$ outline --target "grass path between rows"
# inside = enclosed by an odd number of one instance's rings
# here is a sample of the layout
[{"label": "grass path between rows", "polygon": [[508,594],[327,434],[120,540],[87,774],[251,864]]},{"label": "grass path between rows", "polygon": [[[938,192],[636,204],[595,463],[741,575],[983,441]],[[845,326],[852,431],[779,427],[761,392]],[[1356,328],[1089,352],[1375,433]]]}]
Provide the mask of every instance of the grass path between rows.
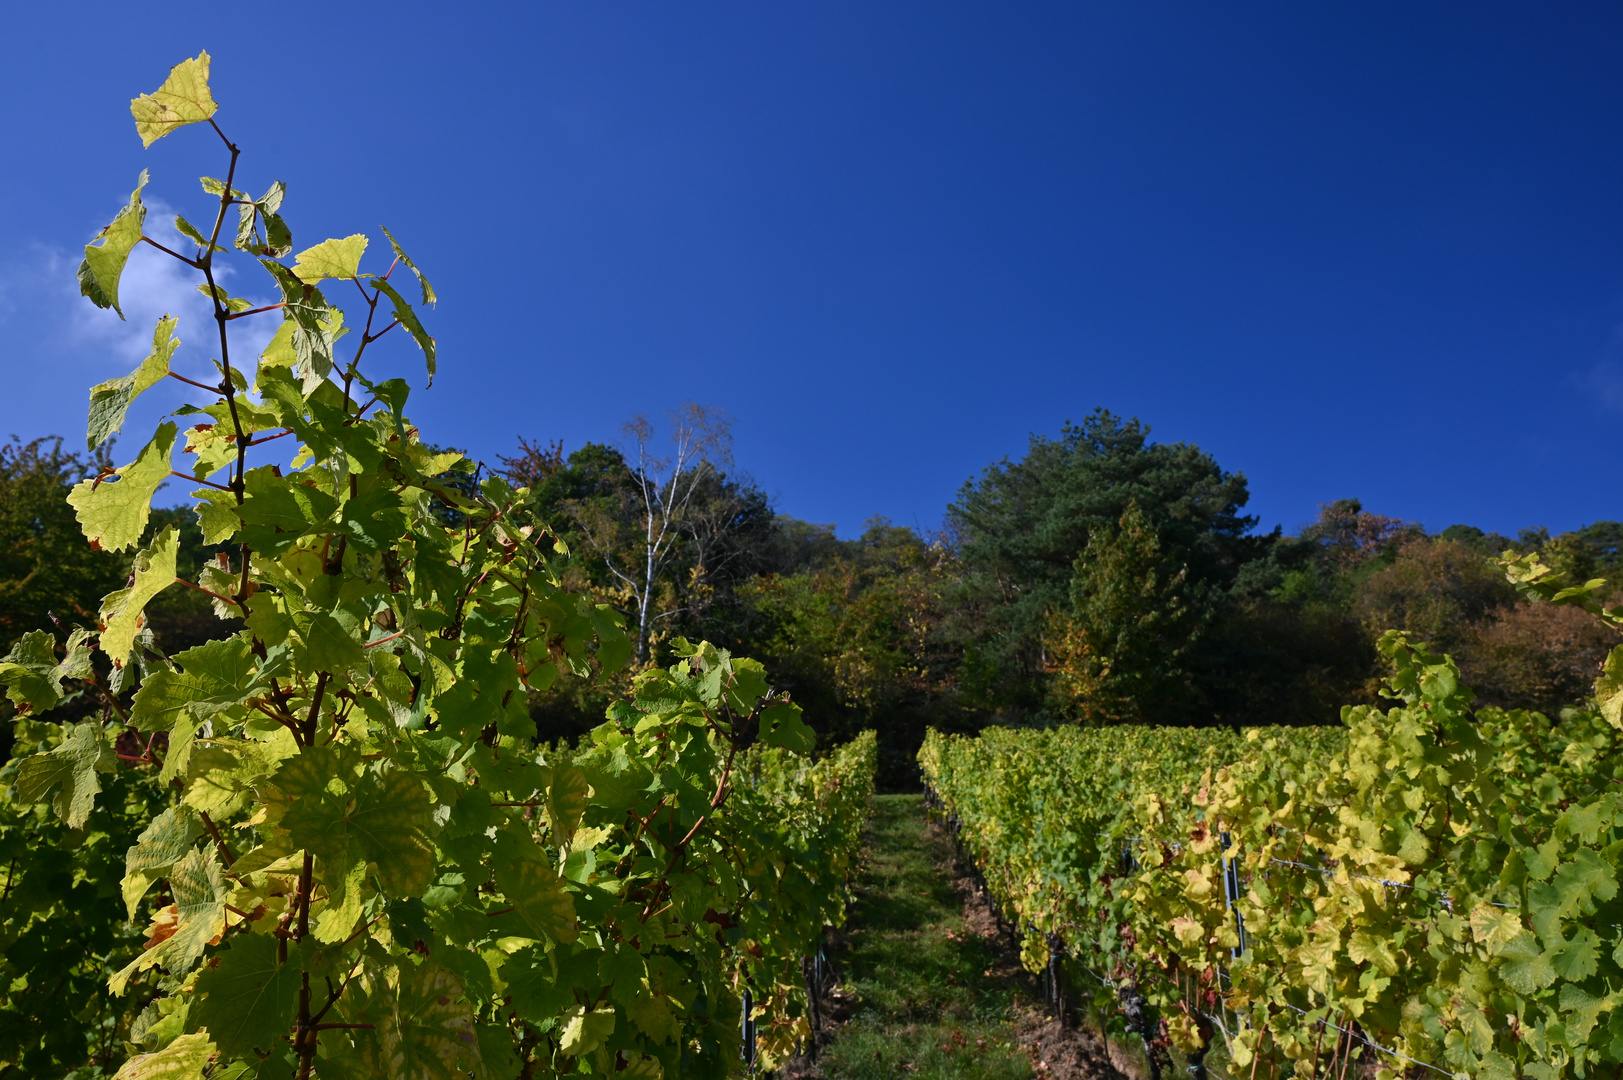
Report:
[{"label": "grass path between rows", "polygon": [[921,795],[875,796],[870,843],[850,917],[846,946],[836,957],[847,1017],[822,1051],[818,1071],[828,1080],[891,1080],[903,1076],[934,1080],[1021,1080],[1032,1076],[1031,1058],[1017,1045],[1014,1017],[1022,992],[1019,976],[1000,961],[996,944],[967,927],[962,902],[947,876],[948,851],[939,834],[928,831]]}]

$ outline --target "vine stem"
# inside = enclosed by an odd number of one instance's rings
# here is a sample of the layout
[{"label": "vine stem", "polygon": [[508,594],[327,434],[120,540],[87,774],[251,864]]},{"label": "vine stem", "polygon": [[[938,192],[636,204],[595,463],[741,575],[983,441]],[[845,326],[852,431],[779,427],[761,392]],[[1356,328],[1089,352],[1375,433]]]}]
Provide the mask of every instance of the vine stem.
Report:
[{"label": "vine stem", "polygon": [[223,860],[228,868],[234,863],[235,858],[219,829],[206,812],[200,812],[200,820],[212,837]]}]

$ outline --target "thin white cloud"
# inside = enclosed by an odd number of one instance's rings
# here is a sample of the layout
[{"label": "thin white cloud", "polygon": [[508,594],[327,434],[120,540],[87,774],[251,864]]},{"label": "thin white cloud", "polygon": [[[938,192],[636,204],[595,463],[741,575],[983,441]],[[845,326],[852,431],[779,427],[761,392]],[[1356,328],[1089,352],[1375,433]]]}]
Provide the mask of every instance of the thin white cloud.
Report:
[{"label": "thin white cloud", "polygon": [[[220,350],[211,301],[197,290],[203,275],[147,243],[135,246],[121,278],[119,296],[125,319],[112,310],[97,308],[80,294],[76,274],[82,252],[34,243],[0,268],[0,337],[39,356],[66,361],[98,380],[123,375],[148,354],[156,321],[166,314],[176,316],[182,347],[174,359],[178,369],[187,374],[208,374]],[[249,369],[281,320],[269,313],[232,322],[230,338],[234,364]],[[144,232],[158,242],[182,253],[195,248],[173,229],[173,212],[159,200],[149,200]],[[223,259],[216,270],[217,280],[227,291],[245,290],[245,298],[257,305],[270,303],[269,280],[239,285],[233,260]]]},{"label": "thin white cloud", "polygon": [[[80,296],[73,273],[62,274],[66,260],[54,259],[53,280],[64,281],[60,291],[71,304],[65,343],[83,349],[98,349],[107,355],[110,377],[136,365],[150,350],[153,327],[163,315],[174,315],[178,321],[176,335],[184,343],[175,363],[194,370],[207,370],[209,358],[217,358],[220,351],[211,301],[196,289],[204,280],[199,272],[149,244],[137,244],[120,280],[120,302],[126,318],[121,321],[113,311],[96,308]],[[275,331],[277,315],[233,321],[229,330],[234,363],[251,370],[253,360]],[[173,229],[173,212],[159,200],[151,200],[144,233],[173,250],[184,252],[196,249]],[[223,258],[216,270],[216,281],[228,291],[234,291],[235,266]],[[257,306],[274,301],[251,292],[244,297]]]},{"label": "thin white cloud", "polygon": [[1576,380],[1580,389],[1588,393],[1601,407],[1611,411],[1623,412],[1623,364],[1608,360],[1598,363],[1580,375]]}]

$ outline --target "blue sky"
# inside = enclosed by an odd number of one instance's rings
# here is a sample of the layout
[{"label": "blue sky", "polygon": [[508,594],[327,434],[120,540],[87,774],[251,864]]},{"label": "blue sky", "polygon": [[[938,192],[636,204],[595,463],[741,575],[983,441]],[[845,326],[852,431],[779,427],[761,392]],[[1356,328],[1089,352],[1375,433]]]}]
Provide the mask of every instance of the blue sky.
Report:
[{"label": "blue sky", "polygon": [[[150,167],[149,201],[197,217],[208,213],[193,178],[224,171],[212,134],[193,127],[142,151],[125,104],[201,47],[212,52],[220,123],[243,147],[247,188],[285,179],[296,248],[387,224],[435,281],[441,377],[410,409],[428,436],[494,461],[517,438],[612,441],[626,418],[697,400],[734,416],[737,459],[790,514],[857,532],[870,514],[931,528],[966,477],[1098,405],[1146,420],[1160,441],[1193,441],[1251,480],[1252,511],[1290,531],[1339,496],[1439,529],[1461,520],[1501,531],[1623,518],[1616,473],[1623,449],[1623,7],[1599,4],[860,3],[393,5],[284,5],[235,22],[217,8],[18,5],[0,42],[10,101],[0,195],[0,434],[80,436],[88,385],[132,368],[158,314],[180,315],[183,363],[206,364],[206,329],[188,283],[153,259],[132,261],[128,325],[76,298],[78,252]],[[383,362],[419,374],[421,360],[402,339]],[[250,266],[232,284],[252,297],[270,291]]]}]

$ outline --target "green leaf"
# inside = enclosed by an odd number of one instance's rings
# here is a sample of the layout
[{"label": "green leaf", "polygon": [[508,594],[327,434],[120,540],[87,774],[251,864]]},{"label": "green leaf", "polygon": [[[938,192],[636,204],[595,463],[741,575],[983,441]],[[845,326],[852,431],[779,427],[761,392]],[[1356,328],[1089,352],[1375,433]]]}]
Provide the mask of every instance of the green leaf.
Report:
[{"label": "green leaf", "polygon": [[[244,200],[239,205],[239,225],[235,242],[236,248],[256,254],[275,257],[285,256],[291,248],[291,236],[284,222],[277,213],[286,192],[285,183],[276,180],[261,199],[250,201]],[[258,225],[263,220],[265,227],[265,238],[260,238]]]},{"label": "green leaf", "polygon": [[435,339],[427,333],[413,309],[388,282],[378,279],[372,283],[390,298],[394,308],[395,316],[408,331],[425,355],[430,387],[436,372],[436,350]]},{"label": "green leaf", "polygon": [[26,633],[0,662],[0,684],[7,686],[7,696],[20,713],[43,712],[53,708],[62,696],[61,678],[55,653],[55,638],[47,632],[37,630]]},{"label": "green leaf", "polygon": [[433,827],[433,801],[421,781],[409,773],[394,771],[363,787],[348,824],[365,858],[377,864],[379,881],[392,898],[419,897],[435,878],[435,850],[428,831]]},{"label": "green leaf", "polygon": [[134,919],[140,902],[152,883],[166,876],[172,867],[190,851],[194,842],[203,832],[203,827],[196,816],[182,808],[170,807],[154,818],[141,833],[126,855],[126,869],[122,890],[129,918]]},{"label": "green leaf", "polygon": [[172,68],[168,77],[157,91],[131,100],[131,113],[145,148],[181,126],[209,120],[217,109],[208,84],[210,56],[202,50],[196,58],[186,60]]},{"label": "green leaf", "polygon": [[87,437],[88,449],[94,450],[114,434],[120,431],[130,405],[145,390],[156,384],[168,373],[170,359],[180,342],[172,337],[177,320],[167,314],[160,319],[154,332],[152,352],[130,375],[98,384],[91,391]]},{"label": "green leaf", "polygon": [[514,859],[499,872],[499,883],[508,902],[516,907],[517,913],[529,929],[542,939],[568,944],[576,940],[578,933],[577,915],[573,896],[565,891],[562,879],[551,867],[531,859]]},{"label": "green leaf", "polygon": [[104,599],[101,615],[103,627],[99,643],[102,650],[117,664],[122,665],[132,650],[146,604],[176,580],[176,563],[178,551],[178,528],[170,525],[155,537],[150,545],[135,557],[133,569],[133,585]]},{"label": "green leaf", "polygon": [[71,725],[67,738],[53,750],[25,758],[20,765],[17,777],[17,798],[24,803],[40,803],[54,791],[53,808],[70,829],[82,828],[89,816],[101,786],[96,772],[112,772],[116,767],[116,755],[102,737],[99,725],[92,721]]},{"label": "green leaf", "polygon": [[1398,970],[1398,962],[1388,939],[1379,934],[1358,930],[1353,933],[1348,944],[1348,956],[1356,963],[1373,965],[1385,975],[1395,975]]},{"label": "green leaf", "polygon": [[203,1080],[205,1067],[215,1052],[215,1047],[205,1032],[179,1035],[162,1050],[155,1053],[137,1055],[131,1058],[118,1070],[113,1080]]},{"label": "green leaf", "polygon": [[588,614],[598,638],[596,657],[601,668],[605,674],[619,671],[631,658],[633,647],[623,628],[623,620],[608,604],[590,605]]},{"label": "green leaf", "polygon": [[[1591,911],[1595,902],[1611,900],[1619,893],[1615,870],[1593,850],[1582,848],[1575,853],[1573,859],[1560,865],[1552,881],[1561,898],[1563,914],[1571,914],[1580,911]],[[1580,807],[1573,807],[1562,817],[1564,822],[1579,816]]]},{"label": "green leaf", "polygon": [[298,611],[292,614],[292,620],[305,646],[305,663],[310,669],[338,674],[361,666],[366,662],[361,643],[350,633],[349,628],[334,615],[321,612]]},{"label": "green leaf", "polygon": [[1539,946],[1531,932],[1523,931],[1505,945],[1499,954],[1501,962],[1498,973],[1502,981],[1518,993],[1531,996],[1555,981],[1556,973],[1549,958]]},{"label": "green leaf", "polygon": [[[329,306],[319,290],[296,277],[290,269],[273,260],[261,259],[261,263],[272,275],[283,294],[286,320],[294,324],[287,336],[295,357],[295,365],[300,374],[312,377],[324,377],[332,369],[332,346],[345,332],[342,327],[342,312]],[[266,361],[272,362],[270,354],[278,341],[274,336],[266,351]]]},{"label": "green leaf", "polygon": [[123,318],[119,300],[119,283],[130,253],[141,238],[146,210],[141,199],[141,193],[148,180],[148,172],[143,170],[128,203],[84,250],[85,254],[78,271],[81,293],[99,307],[113,309]]},{"label": "green leaf", "polygon": [[241,526],[241,520],[236,513],[234,497],[231,493],[208,489],[201,489],[192,493],[193,498],[199,500],[193,509],[197,517],[205,545],[216,545],[230,539]]},{"label": "green leaf", "polygon": [[217,301],[223,307],[229,311],[235,313],[245,311],[253,306],[250,302],[241,298],[233,298],[222,288],[216,285],[212,286],[205,282],[196,286],[196,290],[203,295]]},{"label": "green leaf", "polygon": [[238,513],[246,524],[267,526],[296,535],[300,535],[327,521],[338,503],[331,495],[308,483],[295,478],[275,476],[269,469],[254,469],[248,475],[245,485],[245,498]]},{"label": "green leaf", "polygon": [[1596,973],[1599,941],[1593,930],[1580,925],[1572,938],[1559,941],[1549,950],[1548,955],[1551,966],[1556,975],[1569,982],[1581,982]]},{"label": "green leaf", "polygon": [[437,297],[431,285],[426,277],[403,250],[387,228],[380,226],[384,234],[388,239],[396,258],[405,265],[416,276],[421,288],[422,302],[431,306],[437,303]]},{"label": "green leaf", "polygon": [[152,497],[171,472],[171,460],[177,428],[174,422],[165,422],[132,463],[117,470],[113,478],[87,479],[74,486],[67,498],[92,546],[100,550],[117,551],[138,544],[150,515]]},{"label": "green leaf", "polygon": [[590,1009],[582,1005],[576,1005],[567,1010],[564,1015],[560,1049],[566,1056],[579,1057],[590,1052],[603,1044],[614,1030],[616,1015],[614,1007],[608,1004],[602,1004]]},{"label": "green leaf", "polygon": [[173,976],[185,975],[201,959],[208,944],[222,933],[226,917],[225,901],[230,891],[214,852],[211,847],[205,855],[193,849],[173,866],[169,874],[171,892],[174,898],[173,931],[157,944],[149,947],[109,979],[109,990],[116,995],[123,994],[130,979],[139,972],[154,967],[166,968]]},{"label": "green leaf", "polygon": [[255,659],[246,640],[233,636],[189,649],[173,657],[177,670],[158,669],[148,676],[133,699],[130,718],[141,731],[168,731],[183,715],[204,719],[243,700],[253,679]]},{"label": "green leaf", "polygon": [[473,1029],[472,1007],[463,998],[464,988],[452,971],[437,965],[416,966],[403,964],[392,1001],[376,1002],[382,1015],[377,1018],[375,1045],[377,1057],[372,1063],[374,1075],[392,1080],[462,1080],[466,1069],[479,1067],[479,1045]]},{"label": "green leaf", "polygon": [[547,791],[547,810],[555,841],[566,845],[579,825],[587,804],[589,785],[585,772],[572,764],[562,763],[553,768]]},{"label": "green leaf", "polygon": [[782,747],[794,753],[809,754],[815,746],[815,732],[801,720],[802,712],[799,706],[781,702],[765,707],[760,716],[760,740],[769,745]]},{"label": "green leaf", "polygon": [[214,849],[210,847],[206,851],[192,850],[172,867],[168,878],[178,913],[177,931],[163,944],[166,950],[164,964],[174,975],[186,972],[201,958],[207,943],[220,934],[225,922],[225,901],[229,891]]},{"label": "green leaf", "polygon": [[329,944],[345,941],[354,930],[363,910],[363,890],[366,868],[365,862],[356,862],[340,880],[341,887],[335,887],[331,877],[328,878],[328,896],[326,906],[321,912],[312,932],[317,941]]},{"label": "green leaf", "polygon": [[639,1030],[656,1042],[673,1042],[680,1036],[681,1030],[680,1022],[671,1009],[669,999],[646,989],[625,1006],[628,1016]]},{"label": "green leaf", "polygon": [[244,500],[235,511],[244,524],[243,537],[255,550],[277,554],[329,519],[337,506],[337,501],[330,495],[296,477],[278,477],[268,468],[253,469],[246,476]]},{"label": "green leaf", "polygon": [[182,216],[176,214],[175,221],[176,230],[199,246],[203,248],[222,253],[225,249],[216,244],[211,245],[209,239],[191,223]]},{"label": "green leaf", "polygon": [[330,279],[347,279],[359,276],[359,263],[368,244],[368,238],[363,234],[355,234],[342,239],[328,239],[296,255],[292,274],[307,285]]},{"label": "green leaf", "polygon": [[1602,716],[1614,728],[1623,729],[1623,644],[1612,649],[1605,660],[1601,674],[1595,682],[1595,694]]},{"label": "green leaf", "polygon": [[233,935],[231,947],[219,955],[217,965],[203,971],[197,980],[191,1019],[212,1037],[224,1057],[246,1058],[257,1053],[271,1053],[287,1034],[296,1013],[301,980],[301,965],[291,957],[286,965],[277,963],[278,940],[272,934]]},{"label": "green leaf", "polygon": [[401,498],[392,490],[385,488],[363,494],[344,503],[341,518],[346,532],[357,547],[370,552],[381,551],[404,535],[407,529],[407,513]]}]

